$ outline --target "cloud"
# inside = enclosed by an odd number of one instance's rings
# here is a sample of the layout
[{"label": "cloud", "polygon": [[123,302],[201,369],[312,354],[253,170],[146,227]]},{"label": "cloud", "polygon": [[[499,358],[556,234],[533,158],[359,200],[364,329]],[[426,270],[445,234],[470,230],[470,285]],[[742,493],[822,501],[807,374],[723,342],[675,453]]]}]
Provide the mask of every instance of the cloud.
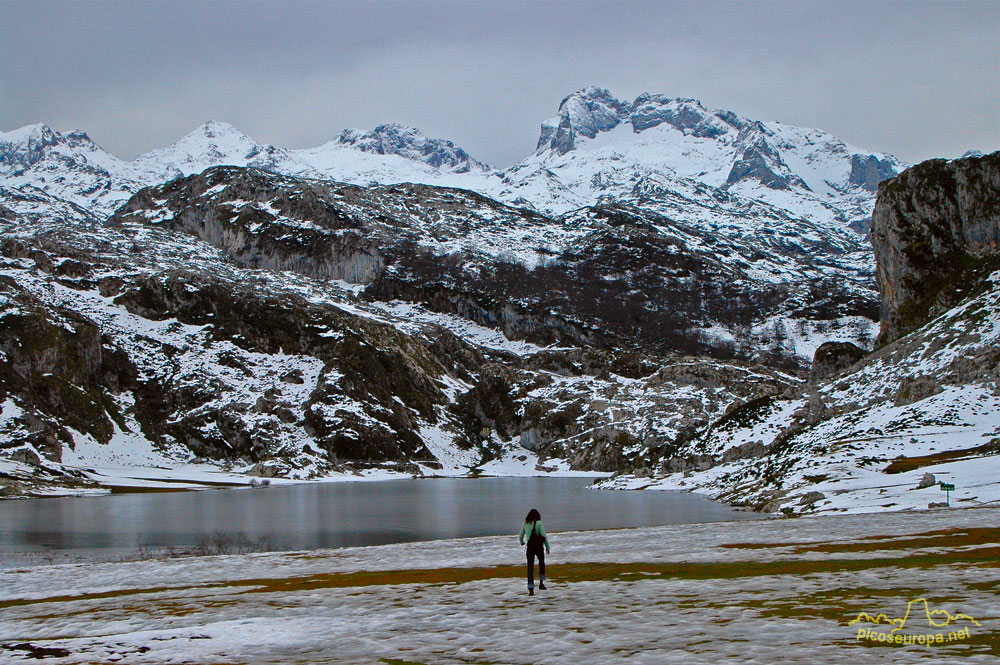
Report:
[{"label": "cloud", "polygon": [[262,3],[233,2],[191,3],[23,2],[0,0],[0,59],[0,128],[44,121],[61,130],[82,128],[106,148],[126,157],[167,144],[209,118],[229,121],[258,139],[286,147],[318,146],[346,127],[369,128],[384,121],[412,124],[430,135],[452,139],[476,157],[503,167],[533,151],[540,121],[554,114],[560,98],[584,85],[599,84],[625,99],[646,91],[699,98],[709,106],[727,108],[753,118],[823,128],[857,145],[891,152],[908,161],[1000,148],[1000,45],[1000,5],[994,2],[940,3],[737,3],[456,3],[446,2]]}]

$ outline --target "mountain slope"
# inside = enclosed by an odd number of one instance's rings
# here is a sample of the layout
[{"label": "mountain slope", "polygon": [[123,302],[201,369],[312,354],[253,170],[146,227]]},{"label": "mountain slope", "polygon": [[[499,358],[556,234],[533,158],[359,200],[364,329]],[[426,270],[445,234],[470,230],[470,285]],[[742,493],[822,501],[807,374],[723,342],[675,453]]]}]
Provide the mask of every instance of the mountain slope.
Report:
[{"label": "mountain slope", "polygon": [[866,258],[853,231],[819,232],[815,226],[771,212],[766,228],[757,228],[761,213],[738,216],[722,211],[697,224],[678,220],[669,205],[643,201],[601,205],[555,219],[511,207],[467,191],[406,184],[371,187],[332,184],[225,166],[139,192],[111,218],[113,222],[132,221],[188,232],[212,244],[246,267],[294,271],[313,278],[334,279],[365,285],[364,296],[373,301],[406,300],[501,330],[507,337],[542,344],[636,348],[657,353],[684,352],[775,363],[796,369],[813,356],[819,334],[837,334],[861,344],[870,344],[876,302]]},{"label": "mountain slope", "polygon": [[[567,468],[609,470],[628,466],[630,451],[674,435],[694,418],[710,420],[733,402],[783,390],[794,379],[768,369],[741,363],[580,348],[543,349],[529,343],[513,343],[490,329],[410,303],[359,300],[354,286],[291,272],[251,268],[242,244],[217,248],[166,222],[139,215],[141,197],[109,224],[95,224],[92,219],[5,211],[0,269],[0,348],[4,361],[0,394],[0,484],[7,493],[34,493],[122,482],[149,467],[172,467],[176,476],[204,478],[224,471],[293,478],[392,470],[410,473],[535,472]],[[164,187],[196,186],[198,179],[229,178],[230,194],[246,196],[246,170],[223,167]],[[256,237],[283,238],[297,231],[289,217],[264,220],[258,211]],[[357,209],[387,233],[404,218],[389,219],[366,205]],[[355,190],[388,209],[404,192]],[[301,189],[303,181],[255,172],[260,177]],[[224,475],[225,482],[247,482],[247,476]],[[346,216],[333,232],[353,227]],[[211,222],[226,225],[239,215]]]},{"label": "mountain slope", "polygon": [[[924,508],[941,500],[935,481],[923,475],[956,485],[955,500],[973,505],[1000,501],[1000,285],[1000,259],[995,241],[1000,228],[996,205],[1000,191],[1000,152],[985,157],[922,163],[881,185],[872,228],[882,283],[898,287],[882,289],[882,311],[893,322],[905,312],[910,330],[890,329],[889,343],[870,354],[828,345],[823,352],[843,355],[840,362],[828,358],[807,386],[779,396],[748,402],[700,431],[661,448],[646,451],[646,464],[657,469],[658,480],[620,478],[614,486],[696,489],[724,499],[743,501],[762,509],[793,512]],[[921,265],[892,259],[891,247],[899,237],[908,248],[935,247],[945,251],[921,254]],[[908,293],[923,294],[930,287],[943,292],[935,308],[914,309]],[[941,200],[940,192],[960,192],[961,206],[930,205],[927,200]],[[977,263],[952,263],[955,246],[976,254]],[[955,282],[941,282],[940,273],[957,265],[971,269],[955,274]],[[703,467],[692,474],[679,474],[699,463]]]},{"label": "mountain slope", "polygon": [[40,190],[46,194],[100,213],[106,214],[128,199],[131,194],[149,181],[158,181],[161,172],[143,173],[97,146],[82,131],[62,135],[39,123],[9,132],[0,132],[0,174],[4,188],[15,189]]}]

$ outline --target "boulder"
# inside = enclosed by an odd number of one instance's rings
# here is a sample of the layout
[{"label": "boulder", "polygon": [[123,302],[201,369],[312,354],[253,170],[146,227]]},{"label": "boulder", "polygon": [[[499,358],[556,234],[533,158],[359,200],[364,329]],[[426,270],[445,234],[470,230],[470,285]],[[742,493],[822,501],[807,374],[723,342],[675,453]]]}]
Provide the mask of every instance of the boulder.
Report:
[{"label": "boulder", "polygon": [[41,466],[41,460],[38,454],[30,448],[20,448],[12,453],[9,458],[13,461],[18,462],[32,466]]},{"label": "boulder", "polygon": [[821,344],[815,352],[810,372],[809,382],[814,385],[845,370],[857,362],[867,354],[865,350],[849,342],[832,341]]},{"label": "boulder", "polygon": [[917,402],[934,395],[941,393],[944,389],[937,380],[932,377],[926,376],[917,376],[913,377],[905,377],[901,380],[894,397],[894,406],[903,406]]},{"label": "boulder", "polygon": [[816,491],[812,491],[814,492],[809,492],[802,496],[799,502],[799,505],[804,506],[811,505],[817,502],[826,498],[824,493]]}]

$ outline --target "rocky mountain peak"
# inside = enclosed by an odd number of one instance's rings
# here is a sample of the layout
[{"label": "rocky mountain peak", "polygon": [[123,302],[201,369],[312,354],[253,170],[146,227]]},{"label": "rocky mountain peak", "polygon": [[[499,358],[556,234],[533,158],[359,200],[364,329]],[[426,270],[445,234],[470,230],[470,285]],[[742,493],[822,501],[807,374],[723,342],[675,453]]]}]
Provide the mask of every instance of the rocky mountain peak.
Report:
[{"label": "rocky mountain peak", "polygon": [[562,100],[556,116],[542,122],[540,138],[536,146],[537,153],[549,149],[564,155],[575,147],[574,137],[578,134],[592,139],[600,132],[609,130],[621,123],[631,110],[631,105],[615,98],[607,89],[591,86],[577,91]]},{"label": "rocky mountain peak", "polygon": [[543,122],[536,152],[551,150],[561,155],[575,148],[577,135],[593,139],[599,132],[608,131],[623,123],[630,123],[635,134],[665,123],[686,134],[701,138],[714,138],[730,132],[744,129],[750,122],[729,111],[715,111],[708,109],[697,99],[642,92],[633,102],[618,100],[607,89],[591,86],[577,91],[563,99],[556,116]]},{"label": "rocky mountain peak", "polygon": [[429,138],[416,128],[394,123],[380,125],[369,131],[350,129],[344,130],[335,142],[368,153],[383,155],[395,155],[425,163],[435,168],[444,169],[459,173],[474,171],[486,171],[490,169],[488,165],[473,158],[464,150],[448,140]]},{"label": "rocky mountain peak", "polygon": [[6,132],[0,132],[0,142],[7,144],[26,144],[30,142],[50,142],[56,139],[59,133],[53,130],[43,123],[37,123],[28,125]]},{"label": "rocky mountain peak", "polygon": [[[257,142],[234,126],[228,123],[216,121],[208,121],[199,126],[176,142],[163,150],[176,153],[187,152],[191,154],[200,153],[214,154],[222,156],[230,153],[235,149],[240,149],[247,146],[260,146]],[[154,151],[152,154],[162,151]]]},{"label": "rocky mountain peak", "polygon": [[87,133],[81,130],[75,130],[62,135],[67,144],[73,146],[82,146],[91,149],[97,149],[98,147],[96,143],[91,139]]},{"label": "rocky mountain peak", "polygon": [[9,168],[18,167],[28,167],[42,159],[47,148],[59,144],[63,139],[62,135],[41,123],[26,126],[7,132],[0,132],[0,166]]},{"label": "rocky mountain peak", "polygon": [[666,123],[687,134],[702,138],[713,138],[729,132],[734,128],[738,130],[742,129],[749,123],[730,111],[712,111],[703,106],[699,100],[691,98],[672,98],[658,94],[642,93],[632,104],[632,111],[629,119],[636,133]]},{"label": "rocky mountain peak", "polygon": [[204,136],[210,138],[236,137],[241,138],[246,136],[244,133],[230,123],[219,121],[211,120],[202,124],[189,134],[189,136],[196,135]]}]

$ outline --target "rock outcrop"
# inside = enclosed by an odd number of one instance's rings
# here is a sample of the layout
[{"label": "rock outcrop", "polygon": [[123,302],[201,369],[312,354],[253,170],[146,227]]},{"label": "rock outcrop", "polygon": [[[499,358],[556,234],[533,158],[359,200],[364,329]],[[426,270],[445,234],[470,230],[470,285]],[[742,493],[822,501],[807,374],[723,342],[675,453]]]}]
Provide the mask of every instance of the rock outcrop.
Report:
[{"label": "rock outcrop", "polygon": [[881,319],[880,344],[892,342],[925,323],[970,295],[997,264],[1000,256],[1000,152],[985,156],[952,160],[931,160],[913,167],[881,185],[873,214],[871,232],[877,265],[877,277],[881,300]]},{"label": "rock outcrop", "polygon": [[[22,456],[34,456],[36,451],[49,459],[59,461],[63,445],[73,448],[72,430],[107,444],[122,418],[115,396],[136,386],[137,371],[125,352],[90,319],[70,309],[46,306],[8,275],[0,279],[0,400],[17,396],[17,402],[8,402],[19,416],[4,423],[7,435],[0,440],[0,449],[7,448],[16,456],[21,445]],[[30,255],[38,269],[51,271],[53,275],[65,274],[64,266],[69,260],[85,271],[89,266],[68,258],[55,264],[43,250],[10,240],[3,242],[3,257],[14,258]]]},{"label": "rock outcrop", "polygon": [[559,154],[565,154],[575,148],[575,136],[580,135],[592,139],[600,132],[609,130],[618,125],[631,109],[631,105],[613,97],[608,90],[595,87],[588,87],[572,94],[563,99],[559,106],[557,116],[543,122],[539,139],[535,151],[553,150]]},{"label": "rock outcrop", "polygon": [[[342,280],[351,283],[369,283],[385,264],[373,237],[359,232],[360,223],[344,213],[342,198],[360,192],[359,188],[298,180],[251,169],[217,167],[199,175],[175,180],[160,186],[141,190],[110,220],[116,224],[138,219],[188,233],[221,249],[238,263],[250,268],[294,271],[314,278]],[[226,189],[226,198],[214,196],[216,186]],[[162,203],[174,204],[162,209]]]},{"label": "rock outcrop", "polygon": [[887,159],[881,159],[874,155],[865,156],[856,154],[851,157],[851,170],[848,180],[849,184],[856,185],[874,193],[881,182],[896,175],[895,165]]},{"label": "rock outcrop", "polygon": [[814,385],[845,370],[865,356],[867,352],[856,345],[848,342],[827,342],[817,347],[810,372],[809,382]]}]

